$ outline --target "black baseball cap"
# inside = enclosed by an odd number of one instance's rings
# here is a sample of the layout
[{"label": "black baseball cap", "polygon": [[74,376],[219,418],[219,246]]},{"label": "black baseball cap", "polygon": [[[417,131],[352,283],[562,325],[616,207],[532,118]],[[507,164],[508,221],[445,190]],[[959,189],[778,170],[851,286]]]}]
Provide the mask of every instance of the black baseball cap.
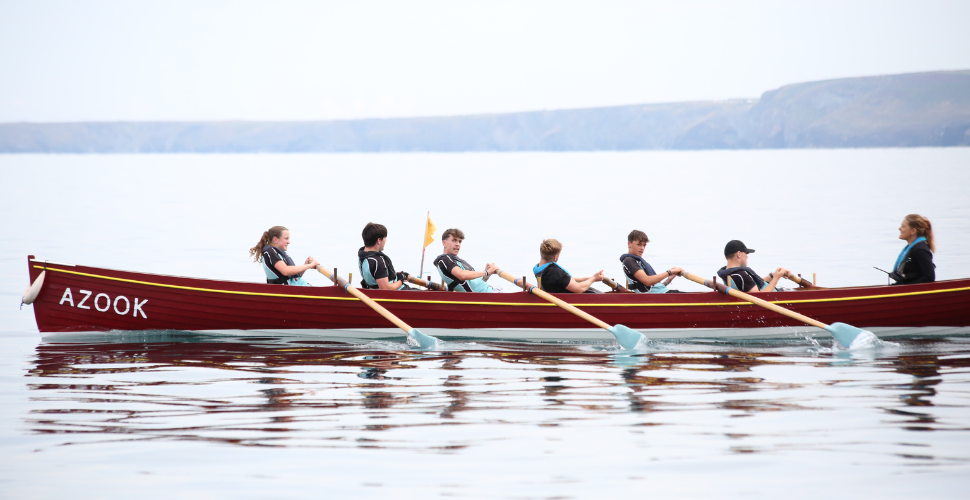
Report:
[{"label": "black baseball cap", "polygon": [[744,252],[749,254],[755,252],[755,250],[747,248],[745,244],[739,240],[730,240],[725,247],[724,252],[725,256],[734,254],[739,251]]}]

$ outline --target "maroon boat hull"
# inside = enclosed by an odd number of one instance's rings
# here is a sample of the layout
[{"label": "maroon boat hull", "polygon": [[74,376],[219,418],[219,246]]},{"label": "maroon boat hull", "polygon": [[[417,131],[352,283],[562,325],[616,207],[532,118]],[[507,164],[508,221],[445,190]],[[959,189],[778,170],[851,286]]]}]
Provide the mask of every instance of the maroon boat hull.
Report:
[{"label": "maroon boat hull", "polygon": [[[28,257],[31,283],[44,271],[44,283],[33,305],[38,329],[42,332],[65,332],[171,330],[197,331],[390,329],[386,320],[337,286],[298,287],[178,277],[51,263]],[[879,286],[758,294],[765,299],[825,323],[841,322],[862,328],[970,327],[970,278],[907,286]],[[590,329],[590,323],[526,292],[498,294],[431,292],[402,292],[369,290],[365,293],[413,327],[425,329]],[[795,320],[716,292],[671,294],[566,294],[558,296],[610,324],[618,323],[643,331],[681,329],[757,329],[804,326]]]}]

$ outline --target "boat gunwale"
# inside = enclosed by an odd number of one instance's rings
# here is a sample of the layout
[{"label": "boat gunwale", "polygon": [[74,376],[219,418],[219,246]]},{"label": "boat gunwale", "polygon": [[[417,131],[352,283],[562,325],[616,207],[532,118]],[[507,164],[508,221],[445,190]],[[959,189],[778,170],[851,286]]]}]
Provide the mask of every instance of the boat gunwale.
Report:
[{"label": "boat gunwale", "polygon": [[[249,286],[275,286],[258,283],[165,275],[82,266],[30,259],[31,262],[43,263],[43,265],[33,264],[33,268],[100,279],[150,286],[195,291],[206,293],[220,293],[237,295],[305,299],[349,301],[359,301],[356,297],[344,296],[286,294],[212,288],[205,288],[154,282],[61,269],[52,266],[66,266],[134,275],[151,276],[180,280],[188,280]],[[769,300],[774,304],[797,304],[873,300],[901,297],[960,292],[970,291],[970,286],[965,287],[936,289],[873,295],[842,296],[808,299],[778,300]],[[753,305],[738,298],[728,302],[602,302],[584,303],[570,302],[573,306],[582,307],[681,307]],[[450,300],[399,299],[379,297],[371,297],[378,302],[454,305],[513,306],[525,306],[556,307],[549,302],[506,302]],[[886,288],[885,284],[857,287],[832,288],[817,290],[797,290],[801,293],[855,292],[876,288]],[[967,282],[968,278],[936,281],[932,284],[952,282]],[[711,292],[685,292],[690,294],[710,297]],[[320,290],[337,287],[315,287]],[[559,294],[578,298],[574,294]],[[506,296],[517,296],[514,294],[502,294]],[[528,293],[521,291],[515,293]]]}]

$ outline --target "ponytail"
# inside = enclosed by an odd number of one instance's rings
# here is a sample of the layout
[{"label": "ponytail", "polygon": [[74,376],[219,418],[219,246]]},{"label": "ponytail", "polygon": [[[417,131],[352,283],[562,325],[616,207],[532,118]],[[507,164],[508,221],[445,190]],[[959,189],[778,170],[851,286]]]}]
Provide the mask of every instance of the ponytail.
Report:
[{"label": "ponytail", "polygon": [[262,258],[262,248],[272,243],[273,238],[282,238],[282,232],[288,230],[286,227],[280,226],[274,226],[263,233],[257,245],[250,249],[249,252],[250,256],[254,258],[254,262],[261,262]]},{"label": "ponytail", "polygon": [[931,252],[935,253],[935,243],[931,223],[927,218],[917,214],[909,214],[904,219],[910,227],[917,230],[917,235],[925,237],[930,248]]}]

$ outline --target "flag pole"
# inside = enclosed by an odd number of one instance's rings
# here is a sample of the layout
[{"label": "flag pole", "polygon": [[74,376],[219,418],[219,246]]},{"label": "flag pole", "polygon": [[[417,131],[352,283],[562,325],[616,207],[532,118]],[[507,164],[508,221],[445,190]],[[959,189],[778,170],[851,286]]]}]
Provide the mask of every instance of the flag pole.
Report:
[{"label": "flag pole", "polygon": [[425,254],[426,248],[422,250],[422,255],[420,267],[419,276],[423,276],[423,267],[425,256]]},{"label": "flag pole", "polygon": [[429,233],[433,231],[431,231],[432,225],[430,221],[430,211],[428,210],[426,218],[426,227],[424,235],[420,268],[419,273],[419,277],[423,277],[423,266],[425,258],[426,248],[430,242],[429,241]]}]

